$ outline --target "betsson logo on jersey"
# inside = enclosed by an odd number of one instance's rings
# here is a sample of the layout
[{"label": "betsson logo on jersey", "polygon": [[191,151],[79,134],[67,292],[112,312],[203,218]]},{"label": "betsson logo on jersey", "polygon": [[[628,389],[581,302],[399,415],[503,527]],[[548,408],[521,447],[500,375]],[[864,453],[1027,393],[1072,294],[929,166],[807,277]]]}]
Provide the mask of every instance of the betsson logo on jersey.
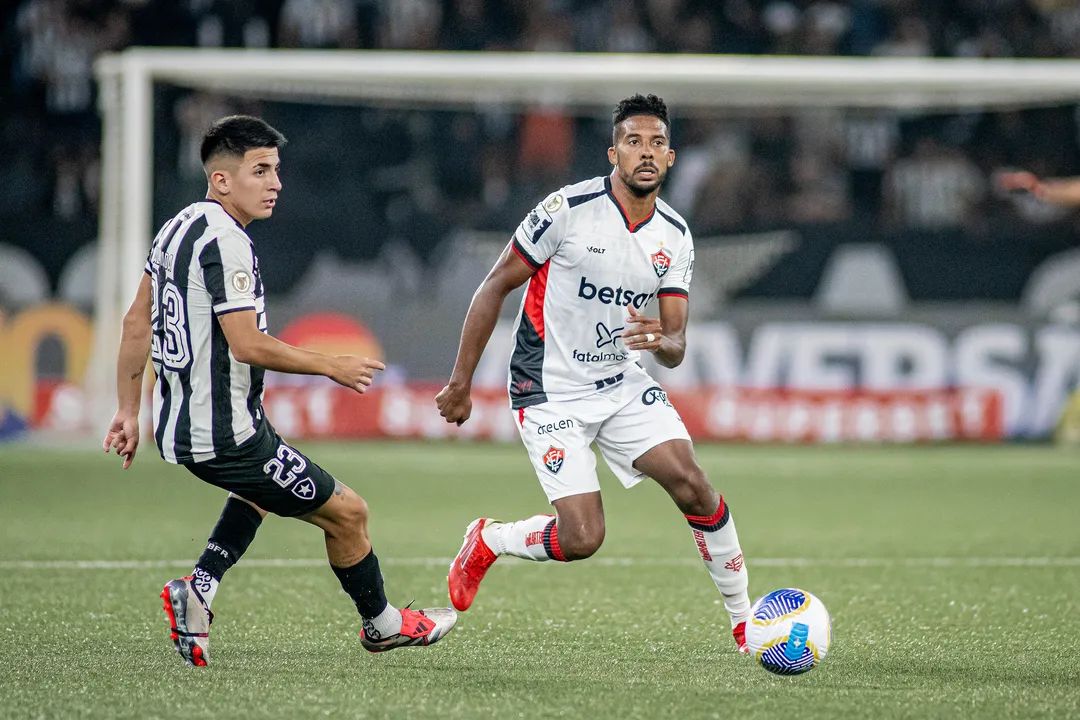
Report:
[{"label": "betsson logo on jersey", "polygon": [[602,286],[598,287],[588,281],[586,277],[582,276],[579,287],[578,297],[588,300],[596,299],[605,305],[614,304],[618,306],[628,306],[632,303],[635,308],[640,309],[654,297],[654,293],[638,293],[634,290]]}]

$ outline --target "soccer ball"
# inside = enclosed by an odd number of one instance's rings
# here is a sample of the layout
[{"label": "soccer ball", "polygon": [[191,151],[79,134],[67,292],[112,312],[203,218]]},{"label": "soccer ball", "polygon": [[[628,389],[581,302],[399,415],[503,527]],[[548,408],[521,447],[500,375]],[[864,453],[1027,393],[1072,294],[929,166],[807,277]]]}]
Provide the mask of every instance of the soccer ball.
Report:
[{"label": "soccer ball", "polygon": [[813,669],[825,656],[831,642],[831,617],[822,602],[810,593],[800,589],[786,588],[771,592],[757,600],[751,608],[751,617],[746,623],[745,638],[750,652],[766,670],[779,675],[797,675]]}]

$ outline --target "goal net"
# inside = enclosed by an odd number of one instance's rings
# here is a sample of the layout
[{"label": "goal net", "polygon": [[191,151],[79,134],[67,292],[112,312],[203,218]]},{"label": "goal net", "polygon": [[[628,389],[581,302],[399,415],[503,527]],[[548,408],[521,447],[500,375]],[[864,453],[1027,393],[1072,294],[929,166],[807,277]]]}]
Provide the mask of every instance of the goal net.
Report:
[{"label": "goal net", "polygon": [[[314,348],[382,353],[390,367],[377,400],[346,397],[329,383],[277,378],[267,394],[283,433],[331,437],[452,435],[433,414],[430,396],[452,367],[458,332],[472,292],[528,209],[558,186],[606,173],[611,106],[635,92],[658,93],[671,107],[677,161],[662,195],[689,220],[697,250],[688,359],[675,371],[656,371],[698,437],[797,441],[987,439],[1049,434],[1080,368],[1080,339],[1070,318],[1079,260],[1070,214],[995,190],[993,173],[1015,166],[1057,175],[1080,171],[1074,106],[1080,98],[1080,64],[1064,61],[701,56],[132,49],[97,61],[103,132],[101,204],[93,353],[85,384],[87,420],[99,424],[111,411],[120,320],[136,289],[155,227],[205,191],[192,152],[193,139],[216,113],[260,113],[291,139],[283,155],[283,199],[272,221],[251,226],[270,285],[271,331]],[[510,301],[480,368],[476,416],[461,433],[500,438],[516,434],[505,406],[505,367],[517,305]]]}]

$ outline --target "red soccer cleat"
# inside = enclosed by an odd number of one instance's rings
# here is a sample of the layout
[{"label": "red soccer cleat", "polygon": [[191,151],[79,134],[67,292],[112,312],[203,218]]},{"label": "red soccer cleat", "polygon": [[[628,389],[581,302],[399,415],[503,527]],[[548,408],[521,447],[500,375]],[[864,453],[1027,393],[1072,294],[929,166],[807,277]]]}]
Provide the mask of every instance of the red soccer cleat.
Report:
[{"label": "red soccer cleat", "polygon": [[386,651],[401,647],[431,646],[451,631],[456,624],[457,614],[451,608],[431,608],[418,611],[405,607],[400,610],[402,621],[401,630],[396,634],[385,637],[379,637],[373,633],[373,629],[365,624],[360,633],[361,644],[367,650],[374,653]]},{"label": "red soccer cleat", "polygon": [[454,607],[460,611],[465,611],[470,607],[477,592],[480,583],[488,570],[498,557],[483,539],[481,531],[490,520],[486,518],[480,518],[471,522],[467,529],[462,547],[453,561],[447,578],[450,598]]},{"label": "red soccer cleat", "polygon": [[746,622],[744,621],[737,624],[732,630],[732,634],[737,644],[739,653],[746,654],[750,652],[745,639],[745,632]]}]

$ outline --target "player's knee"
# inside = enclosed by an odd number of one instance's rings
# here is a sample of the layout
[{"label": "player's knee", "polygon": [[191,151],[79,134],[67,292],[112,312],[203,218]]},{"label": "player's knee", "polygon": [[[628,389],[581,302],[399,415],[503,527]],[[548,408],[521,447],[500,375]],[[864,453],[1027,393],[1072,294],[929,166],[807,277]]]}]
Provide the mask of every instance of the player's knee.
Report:
[{"label": "player's knee", "polygon": [[718,500],[718,495],[709,482],[704,472],[701,468],[694,465],[682,471],[676,481],[671,485],[671,494],[676,504],[684,514],[693,515],[710,515],[715,511]]},{"label": "player's knee", "polygon": [[558,536],[561,549],[564,557],[569,561],[586,559],[596,553],[603,543],[605,536],[605,526],[601,523],[590,525],[581,525],[564,534],[564,527],[559,527]]},{"label": "player's knee", "polygon": [[360,531],[365,528],[369,515],[369,509],[365,500],[354,493],[347,493],[343,498],[338,508],[335,519],[338,525],[348,531]]}]

